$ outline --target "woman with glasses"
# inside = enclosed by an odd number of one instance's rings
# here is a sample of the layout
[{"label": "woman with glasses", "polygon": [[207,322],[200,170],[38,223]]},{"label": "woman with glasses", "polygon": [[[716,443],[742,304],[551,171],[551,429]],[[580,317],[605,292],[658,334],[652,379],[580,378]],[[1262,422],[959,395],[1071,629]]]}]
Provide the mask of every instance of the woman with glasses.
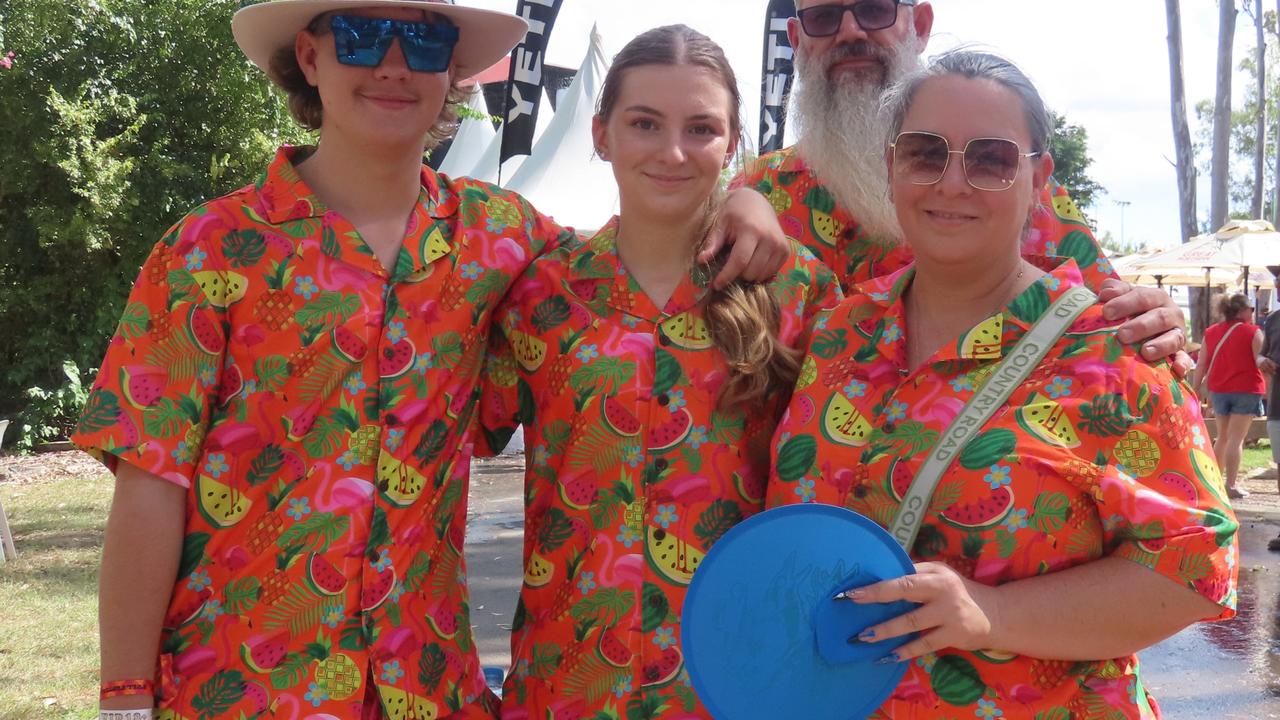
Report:
[{"label": "woman with glasses", "polygon": [[875,717],[1157,717],[1159,711],[1140,683],[1136,652],[1196,621],[1234,615],[1238,526],[1227,503],[1195,396],[1163,366],[1144,363],[1135,348],[1119,343],[1071,259],[1033,265],[1017,251],[1040,188],[1052,169],[1047,112],[1034,86],[1012,63],[988,54],[960,50],[941,57],[890,93],[894,139],[887,152],[892,198],[915,264],[891,276],[862,284],[836,310],[820,315],[812,328],[808,363],[775,438],[769,504],[824,502],[854,509],[890,529],[916,562],[914,575],[845,591],[848,603],[912,601],[918,608],[846,639],[871,644],[916,633],[882,661],[909,663],[904,680]]},{"label": "woman with glasses", "polygon": [[1239,473],[1243,444],[1254,418],[1263,415],[1263,397],[1266,392],[1266,382],[1258,361],[1263,349],[1264,335],[1261,327],[1253,323],[1254,307],[1248,295],[1237,293],[1222,299],[1219,308],[1223,320],[1206,328],[1199,363],[1196,368],[1194,387],[1202,396],[1207,385],[1217,423],[1217,436],[1214,443],[1214,449],[1225,479],[1228,496],[1232,499],[1242,499],[1250,493],[1240,484]]}]

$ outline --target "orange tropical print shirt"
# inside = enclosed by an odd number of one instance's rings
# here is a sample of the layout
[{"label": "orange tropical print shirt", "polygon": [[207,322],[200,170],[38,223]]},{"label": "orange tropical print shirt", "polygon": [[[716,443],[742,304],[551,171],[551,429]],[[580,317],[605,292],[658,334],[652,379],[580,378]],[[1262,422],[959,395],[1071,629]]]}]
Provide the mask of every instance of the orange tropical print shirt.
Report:
[{"label": "orange tropical print shirt", "polygon": [[472,420],[492,310],[534,257],[569,235],[510,193],[472,180],[452,180],[423,168],[421,193],[393,271],[387,272],[347,219],[326,208],[298,176],[295,165],[309,150],[283,148],[258,183],[197,208],[173,227],[147,258],[110,346],[73,439],[111,464],[121,459],[189,490],[181,564],[164,625],[157,704],[167,717],[236,718],[278,713],[358,717],[365,699],[379,697],[387,718],[490,717],[496,700],[486,689],[472,640],[462,555]]},{"label": "orange tropical print shirt", "polygon": [[[1066,569],[1106,556],[1127,558],[1221,605],[1221,619],[1234,616],[1238,559],[1237,522],[1229,505],[1195,395],[1163,365],[1150,365],[1121,343],[1095,304],[1059,339],[1029,378],[968,443],[933,495],[911,555],[914,561],[942,561],[975,582],[996,585]],[[839,307],[816,318],[802,375],[774,439],[774,472],[768,488],[769,506],[814,501],[848,507],[887,527],[892,524],[904,494],[934,444],[1008,351],[1067,289],[1084,283],[1075,262],[1066,260],[1003,309],[967,331],[912,372],[907,372],[903,293],[913,279],[913,268],[859,286]],[[993,650],[972,652],[951,649],[913,661],[897,690],[873,718],[1151,718],[1159,715],[1139,679],[1137,656],[1082,662],[1048,661]]]},{"label": "orange tropical print shirt", "polygon": [[[496,452],[517,421],[525,425],[527,454],[524,577],[512,637],[513,668],[503,689],[503,718],[709,718],[691,688],[681,652],[680,614],[687,586],[702,557],[731,526],[762,509],[769,462],[769,442],[781,407],[721,410],[716,403],[729,369],[709,336],[704,314],[707,291],[697,270],[680,284],[664,308],[656,307],[622,265],[615,250],[616,219],[581,247],[560,249],[536,261],[516,284],[498,314],[503,337],[489,364],[481,417]],[[840,298],[834,275],[798,246],[771,286],[781,308],[780,338],[791,347],[802,347],[807,318]]]},{"label": "orange tropical print shirt", "polygon": [[[856,217],[839,205],[831,191],[824,186],[793,146],[761,156],[734,184],[753,187],[770,199],[785,233],[806,247],[837,274],[846,293],[856,284],[901,270],[913,260],[910,248],[894,239],[875,237],[863,231]],[[1029,256],[1069,257],[1075,260],[1089,287],[1097,289],[1103,280],[1114,276],[1111,266],[1096,242],[1084,218],[1064,188],[1052,181],[1042,190],[1041,205],[1024,240],[1023,254]]]}]

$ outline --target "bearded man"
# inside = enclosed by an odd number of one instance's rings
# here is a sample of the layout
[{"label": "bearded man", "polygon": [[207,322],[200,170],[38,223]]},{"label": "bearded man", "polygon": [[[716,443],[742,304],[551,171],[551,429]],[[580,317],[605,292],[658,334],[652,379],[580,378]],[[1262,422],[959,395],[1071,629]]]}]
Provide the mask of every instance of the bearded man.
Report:
[{"label": "bearded man", "polygon": [[[788,36],[796,54],[797,86],[793,95],[799,138],[797,145],[762,156],[744,180],[769,196],[783,220],[784,229],[835,270],[845,288],[900,268],[912,259],[899,242],[900,232],[888,194],[885,152],[889,120],[879,111],[882,92],[918,68],[935,19],[932,4],[910,0],[869,0],[841,5],[825,0],[797,0],[798,17],[788,21]],[[1079,260],[1082,270],[1110,277],[1109,269],[1080,214],[1065,192],[1053,186],[1044,188],[1044,208],[1038,213],[1027,239],[1027,254],[1068,255]]]},{"label": "bearded man", "polygon": [[[787,235],[804,245],[835,272],[845,290],[870,279],[895,272],[912,261],[911,253],[900,241],[901,234],[889,195],[885,154],[890,122],[880,111],[883,91],[918,69],[934,22],[934,8],[926,0],[864,0],[843,4],[829,0],[796,0],[797,16],[788,21],[788,36],[796,57],[797,85],[793,96],[800,141],[795,145],[760,157],[734,184],[749,185],[768,196]],[[1111,319],[1131,318],[1119,331],[1123,342],[1144,342],[1143,355],[1152,360],[1176,353],[1175,366],[1181,376],[1191,365],[1184,352],[1183,315],[1166,293],[1151,288],[1132,288],[1116,279],[1084,218],[1064,189],[1050,179],[1024,239],[1024,255],[1070,257],[1077,262],[1087,284],[1106,302],[1105,313]]]}]

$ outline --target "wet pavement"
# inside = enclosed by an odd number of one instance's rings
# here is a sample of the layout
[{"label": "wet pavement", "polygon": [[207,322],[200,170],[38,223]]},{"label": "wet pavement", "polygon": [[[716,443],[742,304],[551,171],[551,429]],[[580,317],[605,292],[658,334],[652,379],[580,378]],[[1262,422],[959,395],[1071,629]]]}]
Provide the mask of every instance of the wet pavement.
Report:
[{"label": "wet pavement", "polygon": [[[1280,554],[1267,551],[1266,543],[1280,532],[1280,512],[1241,510],[1239,614],[1231,621],[1195,625],[1140,654],[1144,682],[1160,704],[1166,718],[1221,718],[1225,720],[1280,719]],[[466,548],[473,623],[482,663],[504,667],[508,664],[510,623],[523,573],[521,563],[523,528],[522,485],[522,456],[509,456],[474,463]]]}]

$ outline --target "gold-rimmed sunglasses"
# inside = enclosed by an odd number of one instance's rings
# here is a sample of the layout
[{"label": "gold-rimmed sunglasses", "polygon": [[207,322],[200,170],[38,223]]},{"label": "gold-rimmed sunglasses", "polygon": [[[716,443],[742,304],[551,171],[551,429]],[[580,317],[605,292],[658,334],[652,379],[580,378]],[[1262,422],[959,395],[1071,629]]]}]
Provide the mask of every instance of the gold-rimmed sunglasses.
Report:
[{"label": "gold-rimmed sunglasses", "polygon": [[1012,187],[1019,173],[1022,158],[1041,156],[1042,152],[1023,152],[1016,142],[1002,138],[975,138],[968,141],[963,150],[951,150],[947,138],[933,133],[918,131],[901,132],[890,146],[892,154],[894,174],[915,185],[930,185],[942,180],[952,155],[961,155],[965,178],[971,187],[984,191],[1002,191]]}]

